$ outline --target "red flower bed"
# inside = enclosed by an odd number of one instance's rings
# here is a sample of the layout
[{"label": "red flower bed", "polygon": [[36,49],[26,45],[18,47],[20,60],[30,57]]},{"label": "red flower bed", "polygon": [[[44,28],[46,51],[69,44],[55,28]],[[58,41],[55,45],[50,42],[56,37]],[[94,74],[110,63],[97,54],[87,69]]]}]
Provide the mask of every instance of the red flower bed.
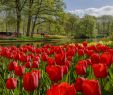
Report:
[{"label": "red flower bed", "polygon": [[2,90],[1,94],[4,95],[28,95],[26,94],[35,95],[112,95],[113,89],[113,49],[108,46],[107,46],[100,44],[88,46],[87,42],[83,42],[82,44],[64,45],[59,46],[45,45],[42,47],[36,47],[28,45],[20,46],[22,47],[10,46],[6,47],[2,46],[0,46],[0,73],[1,83],[0,90]]}]

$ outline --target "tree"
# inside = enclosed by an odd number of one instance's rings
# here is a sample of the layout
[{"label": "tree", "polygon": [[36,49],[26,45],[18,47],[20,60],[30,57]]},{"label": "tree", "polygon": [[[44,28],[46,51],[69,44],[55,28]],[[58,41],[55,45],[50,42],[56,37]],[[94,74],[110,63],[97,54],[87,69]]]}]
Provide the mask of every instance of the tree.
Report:
[{"label": "tree", "polygon": [[27,0],[12,0],[14,1],[10,0],[2,0],[1,3],[5,10],[9,9],[8,10],[10,11],[13,10],[15,14],[12,15],[15,15],[16,19],[16,27],[17,37],[18,37],[20,33],[20,29],[21,17],[21,13],[24,7],[24,5],[25,5]]},{"label": "tree", "polygon": [[83,18],[82,18],[79,24],[80,30],[79,28],[79,32],[80,34],[78,35],[84,35],[90,37],[94,37],[95,32],[96,28],[96,21],[95,17],[87,15]]}]

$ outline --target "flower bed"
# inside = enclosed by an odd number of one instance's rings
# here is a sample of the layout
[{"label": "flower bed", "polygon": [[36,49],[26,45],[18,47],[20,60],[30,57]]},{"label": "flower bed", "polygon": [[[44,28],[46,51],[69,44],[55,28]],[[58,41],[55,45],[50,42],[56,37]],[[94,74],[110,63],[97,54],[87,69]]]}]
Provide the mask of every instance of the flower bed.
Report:
[{"label": "flower bed", "polygon": [[108,46],[100,44],[91,45],[89,46],[86,41],[81,44],[72,44],[59,46],[45,45],[42,47],[33,47],[35,46],[26,45],[19,47],[13,46],[3,47],[5,46],[0,46],[0,67],[1,65],[0,72],[0,95],[112,95],[113,89],[113,49]]}]

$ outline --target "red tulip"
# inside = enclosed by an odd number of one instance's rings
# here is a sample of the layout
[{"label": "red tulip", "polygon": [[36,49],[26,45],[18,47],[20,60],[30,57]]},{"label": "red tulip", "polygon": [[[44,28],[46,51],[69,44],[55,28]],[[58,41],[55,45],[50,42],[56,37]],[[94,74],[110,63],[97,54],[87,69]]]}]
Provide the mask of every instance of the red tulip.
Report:
[{"label": "red tulip", "polygon": [[36,73],[35,72],[31,72],[26,74],[23,76],[23,86],[26,91],[34,91],[38,86],[38,77]]},{"label": "red tulip", "polygon": [[8,70],[10,71],[14,70],[18,63],[14,61],[8,64]]},{"label": "red tulip", "polygon": [[94,65],[94,63],[99,63],[100,61],[100,57],[98,53],[95,53],[91,55],[91,61]]},{"label": "red tulip", "polygon": [[24,52],[20,52],[19,60],[22,62],[26,62],[27,60],[27,58]]},{"label": "red tulip", "polygon": [[71,56],[72,58],[75,54],[77,50],[77,49],[72,48],[68,48],[67,53],[66,51],[66,56]]},{"label": "red tulip", "polygon": [[45,53],[43,53],[42,56],[42,61],[47,61],[48,57],[49,56]]},{"label": "red tulip", "polygon": [[66,67],[67,65],[68,67],[69,68],[71,64],[70,65],[70,61],[66,60],[65,63]]},{"label": "red tulip", "polygon": [[51,65],[52,66],[49,65],[46,67],[46,71],[48,75],[51,80],[56,82],[57,81],[61,80],[63,76],[63,70],[61,66],[57,66]]},{"label": "red tulip", "polygon": [[94,75],[98,78],[103,78],[107,77],[108,73],[108,69],[106,65],[107,64],[100,63],[98,64],[94,64],[92,65],[94,73]]},{"label": "red tulip", "polygon": [[81,92],[82,90],[82,86],[83,82],[85,79],[81,77],[79,78],[77,78],[75,82],[75,88],[77,92]]},{"label": "red tulip", "polygon": [[87,46],[87,42],[85,41],[81,43],[83,44],[82,45],[85,47]]},{"label": "red tulip", "polygon": [[65,82],[61,82],[63,83],[59,84],[58,88],[60,92],[61,93],[63,93],[60,95],[76,95],[76,91],[74,87],[74,85],[71,85]]},{"label": "red tulip", "polygon": [[32,68],[38,68],[39,66],[39,61],[33,61],[32,66]]},{"label": "red tulip", "polygon": [[108,66],[110,66],[112,62],[110,61],[112,61],[112,57],[110,53],[106,52],[104,53],[102,53],[100,57],[100,62],[103,63],[104,63]]},{"label": "red tulip", "polygon": [[64,65],[63,67],[62,65],[63,71],[63,75],[67,74],[68,72],[68,66]]},{"label": "red tulip", "polygon": [[96,49],[97,51],[96,46],[92,45],[87,47],[89,49],[87,50],[92,50],[96,51]]},{"label": "red tulip", "polygon": [[76,91],[74,87],[74,85],[69,85],[68,83],[64,82],[58,85],[54,85],[47,91],[46,95],[76,95]]},{"label": "red tulip", "polygon": [[83,56],[85,53],[83,49],[79,49],[78,52],[78,56]]},{"label": "red tulip", "polygon": [[99,83],[97,80],[84,80],[82,86],[83,94],[86,95],[101,95],[101,91]]},{"label": "red tulip", "polygon": [[67,56],[67,60],[70,61],[72,61],[73,56]]},{"label": "red tulip", "polygon": [[29,60],[27,63],[26,61],[25,67],[27,68],[31,68],[31,62]]},{"label": "red tulip", "polygon": [[92,59],[86,59],[88,65],[92,65],[91,60]]},{"label": "red tulip", "polygon": [[23,66],[16,66],[15,69],[15,75],[20,76],[22,76],[23,75],[25,71],[25,67]]},{"label": "red tulip", "polygon": [[17,85],[17,79],[15,78],[9,78],[6,82],[6,88],[9,89],[15,89]]},{"label": "red tulip", "polygon": [[37,55],[33,57],[33,61],[36,61],[40,62],[40,57],[41,56]]},{"label": "red tulip", "polygon": [[86,67],[82,65],[76,65],[75,70],[76,68],[76,74],[79,75],[85,75],[86,73]]},{"label": "red tulip", "polygon": [[87,67],[88,65],[86,60],[81,60],[79,61],[78,61],[77,65],[81,65]]},{"label": "red tulip", "polygon": [[92,50],[87,50],[86,53],[88,57],[89,55],[89,57],[95,52]]},{"label": "red tulip", "polygon": [[59,93],[58,90],[58,85],[52,85],[52,87],[48,90],[47,91],[46,95],[61,95],[60,91]]},{"label": "red tulip", "polygon": [[55,60],[54,59],[49,57],[47,60],[47,64],[50,65],[55,65]]},{"label": "red tulip", "polygon": [[61,53],[63,54],[56,54],[55,57],[55,61],[57,65],[64,65],[65,60],[66,58],[65,53]]},{"label": "red tulip", "polygon": [[41,71],[39,70],[32,70],[32,72],[35,72],[38,76],[38,80],[42,79],[41,78]]}]

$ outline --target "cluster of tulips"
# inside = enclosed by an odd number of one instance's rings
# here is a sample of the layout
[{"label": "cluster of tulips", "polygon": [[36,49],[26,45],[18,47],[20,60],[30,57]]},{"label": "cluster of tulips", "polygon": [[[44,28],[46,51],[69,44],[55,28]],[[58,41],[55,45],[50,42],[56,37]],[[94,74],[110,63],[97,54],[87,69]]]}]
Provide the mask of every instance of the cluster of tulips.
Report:
[{"label": "cluster of tulips", "polygon": [[113,89],[113,49],[108,46],[102,45],[103,44],[91,45],[89,46],[87,42],[84,41],[82,44],[73,44],[57,46],[49,45],[45,45],[42,47],[37,47],[29,45],[20,46],[20,47],[13,46],[3,47],[5,46],[0,46],[0,94],[3,95],[112,95]]}]

